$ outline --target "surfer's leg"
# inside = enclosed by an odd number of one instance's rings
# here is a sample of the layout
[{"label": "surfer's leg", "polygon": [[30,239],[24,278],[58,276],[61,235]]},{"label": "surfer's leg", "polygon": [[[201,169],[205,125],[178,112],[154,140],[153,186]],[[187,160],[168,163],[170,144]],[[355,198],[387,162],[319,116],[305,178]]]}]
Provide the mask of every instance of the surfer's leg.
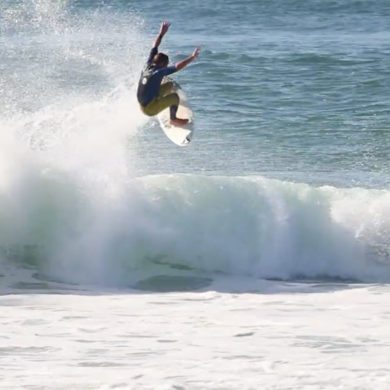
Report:
[{"label": "surfer's leg", "polygon": [[158,96],[161,97],[162,97],[172,92],[174,85],[174,83],[172,82],[167,82],[162,84],[161,84]]},{"label": "surfer's leg", "polygon": [[181,119],[176,117],[177,112],[180,99],[177,93],[172,93],[165,96],[155,98],[153,101],[143,108],[143,112],[151,116],[157,115],[160,112],[169,107],[170,109],[170,119],[172,124],[177,125],[183,125],[187,123],[189,119]]},{"label": "surfer's leg", "polygon": [[177,117],[178,105],[176,104],[174,104],[170,106],[170,120],[171,124],[178,126],[186,125],[185,124],[189,121],[188,119],[178,118]]},{"label": "surfer's leg", "polygon": [[[178,106],[180,99],[177,93],[173,93],[166,96],[167,97],[172,96],[172,94],[175,98],[171,99],[174,100],[173,104],[170,104],[169,109],[170,107],[170,120],[171,124],[178,126],[181,126],[186,124],[190,120],[186,119],[178,118],[177,117]],[[176,96],[177,98],[177,102],[176,104]]]},{"label": "surfer's leg", "polygon": [[[176,113],[177,115],[178,108],[178,104],[179,103],[170,105],[170,120],[171,124],[178,126],[181,126],[186,124],[189,120],[187,119],[177,118]],[[174,94],[170,94],[178,96],[176,93]]]},{"label": "surfer's leg", "polygon": [[171,105],[170,108],[170,119],[172,120],[176,118],[177,111],[178,109],[178,105]]},{"label": "surfer's leg", "polygon": [[147,114],[152,116],[157,114],[167,108],[171,106],[175,106],[177,107],[179,103],[179,96],[175,93],[167,95],[166,96],[158,97],[146,106],[144,110],[147,110]]}]

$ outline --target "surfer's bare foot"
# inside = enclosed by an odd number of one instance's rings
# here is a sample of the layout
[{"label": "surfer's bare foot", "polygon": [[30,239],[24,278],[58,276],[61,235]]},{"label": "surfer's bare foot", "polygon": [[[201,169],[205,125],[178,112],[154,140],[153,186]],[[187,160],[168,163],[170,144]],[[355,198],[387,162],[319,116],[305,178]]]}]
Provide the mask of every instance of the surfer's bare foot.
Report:
[{"label": "surfer's bare foot", "polygon": [[189,120],[188,119],[174,118],[176,119],[171,119],[170,122],[172,125],[178,126],[181,126],[187,124]]}]

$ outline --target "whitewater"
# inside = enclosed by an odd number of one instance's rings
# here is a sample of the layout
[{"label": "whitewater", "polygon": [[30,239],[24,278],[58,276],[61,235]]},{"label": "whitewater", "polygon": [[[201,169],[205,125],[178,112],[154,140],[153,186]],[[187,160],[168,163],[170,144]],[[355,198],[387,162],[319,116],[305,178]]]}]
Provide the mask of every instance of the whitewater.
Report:
[{"label": "whitewater", "polygon": [[[154,3],[25,0],[0,3],[0,293],[0,389],[15,389],[388,389],[390,349],[388,297],[390,277],[390,202],[386,95],[385,68],[373,68],[366,55],[386,63],[372,45],[382,46],[388,26],[377,11],[358,4],[348,7],[342,0],[324,7],[312,0],[313,10],[281,3],[286,15],[281,16],[279,8],[247,0],[242,8],[236,1],[216,2],[213,11],[201,2],[192,8],[186,1],[166,16]],[[183,150],[168,142],[156,121],[144,117],[134,97],[139,74],[160,20],[170,17],[173,29],[165,47],[174,61],[184,58],[199,43],[203,54],[180,79],[194,105],[197,127],[193,143]],[[335,11],[345,15],[347,33],[336,38],[330,32]],[[243,35],[222,31],[224,23],[235,26],[244,10],[257,18],[245,17]],[[360,43],[361,31],[355,30],[356,19],[368,12],[365,28],[377,28]],[[329,87],[328,72],[346,94],[339,104],[339,92]],[[355,90],[355,74],[363,69],[368,73]],[[197,22],[182,21],[182,14],[194,11]],[[256,58],[253,46],[261,36],[264,46]],[[316,28],[325,30],[322,46],[317,44]],[[256,27],[258,14],[264,18],[260,35]],[[216,99],[204,105],[204,97],[212,92]],[[303,18],[302,30],[293,26],[297,17]],[[242,100],[242,89],[247,90],[253,101]],[[379,2],[383,16],[388,12],[387,4]],[[317,98],[307,95],[315,83]],[[231,83],[220,76],[228,70]],[[198,24],[210,26],[208,35]]]}]

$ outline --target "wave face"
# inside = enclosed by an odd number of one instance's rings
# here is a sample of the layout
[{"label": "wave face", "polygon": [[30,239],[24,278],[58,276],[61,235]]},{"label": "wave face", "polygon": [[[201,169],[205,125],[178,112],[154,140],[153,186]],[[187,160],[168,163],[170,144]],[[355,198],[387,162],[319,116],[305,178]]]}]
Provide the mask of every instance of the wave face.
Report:
[{"label": "wave face", "polygon": [[0,227],[1,247],[8,259],[38,268],[44,277],[70,282],[109,285],[129,285],[137,280],[155,275],[200,274],[215,275],[219,273],[231,275],[248,275],[263,278],[294,279],[301,278],[337,278],[364,281],[388,281],[390,277],[390,191],[356,189],[319,188],[257,177],[212,177],[192,175],[167,175],[143,177],[122,182],[122,191],[112,193],[105,185],[87,189],[73,178],[60,173],[33,169],[29,163],[30,169],[23,168],[5,188],[3,180],[1,202],[2,218]]}]

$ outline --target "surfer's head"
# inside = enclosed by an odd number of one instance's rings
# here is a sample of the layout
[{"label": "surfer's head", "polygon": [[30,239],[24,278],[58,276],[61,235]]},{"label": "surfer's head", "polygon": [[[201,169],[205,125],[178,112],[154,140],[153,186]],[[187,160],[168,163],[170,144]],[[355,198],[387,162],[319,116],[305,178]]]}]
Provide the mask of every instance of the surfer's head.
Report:
[{"label": "surfer's head", "polygon": [[157,53],[153,58],[153,62],[156,66],[161,67],[165,67],[167,66],[169,62],[169,58],[166,54],[162,53]]}]

